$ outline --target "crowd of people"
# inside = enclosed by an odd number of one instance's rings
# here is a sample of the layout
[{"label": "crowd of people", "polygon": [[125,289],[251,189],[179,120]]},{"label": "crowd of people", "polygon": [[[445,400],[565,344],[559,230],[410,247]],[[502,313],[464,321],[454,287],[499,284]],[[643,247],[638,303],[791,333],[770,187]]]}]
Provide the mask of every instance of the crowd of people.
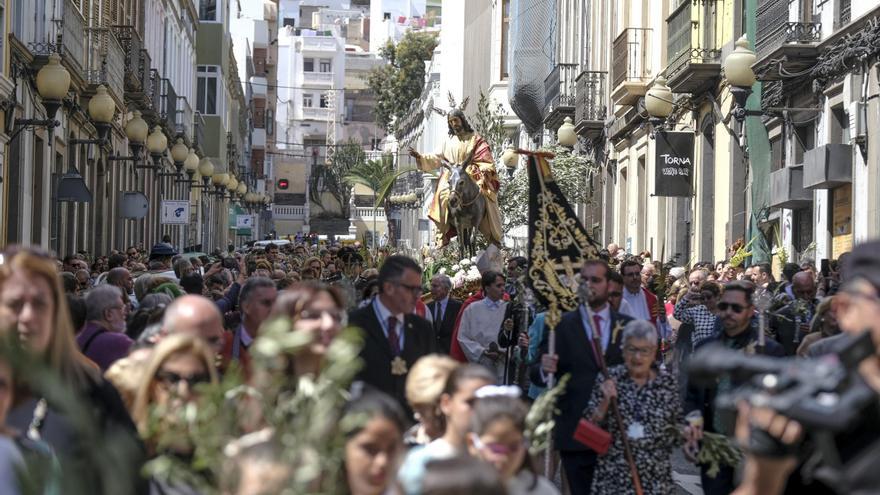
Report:
[{"label": "crowd of people", "polygon": [[[173,418],[208,399],[203,391],[233,375],[260,393],[280,378],[296,390],[318,382],[345,327],[357,327],[359,367],[338,411],[331,411],[343,435],[338,472],[330,470],[313,478],[314,491],[330,478],[337,478],[342,492],[358,495],[482,493],[531,494],[666,494],[674,492],[672,460],[677,451],[699,465],[705,494],[746,493],[763,493],[760,464],[747,454],[743,462],[712,467],[699,453],[709,435],[738,436],[736,413],[717,408],[714,399],[737,385],[722,379],[710,385],[689,381],[686,363],[702,347],[717,344],[748,354],[811,359],[833,351],[845,334],[869,329],[880,343],[880,309],[879,244],[868,244],[817,269],[812,262],[785,265],[778,283],[769,264],[699,263],[692,267],[668,267],[643,255],[628,255],[612,244],[596,259],[586,261],[577,278],[580,307],[564,315],[550,334],[545,307],[527,294],[527,258],[509,255],[502,263],[486,255],[476,262],[482,278],[472,287],[458,287],[442,272],[428,278],[417,260],[385,251],[374,257],[357,245],[281,244],[204,256],[179,254],[168,241],[145,251],[136,247],[93,259],[83,252],[59,259],[31,248],[8,246],[0,259],[0,333],[9,338],[0,357],[0,493],[205,493],[278,493],[295,484],[296,470],[280,453],[291,439],[271,428],[266,406],[241,397],[226,405],[235,410],[237,438],[217,446],[225,458],[222,466],[199,466],[200,454]],[[527,419],[531,405],[562,375],[567,382],[549,411],[554,421],[552,451],[534,455],[535,425]],[[259,344],[279,318],[289,322],[288,332],[302,342],[288,361],[267,366]],[[191,467],[198,480],[151,475],[144,467],[151,459],[168,456]],[[818,480],[803,477],[782,469],[790,489],[833,492]],[[585,425],[610,435],[609,444],[600,449],[580,436]]]}]

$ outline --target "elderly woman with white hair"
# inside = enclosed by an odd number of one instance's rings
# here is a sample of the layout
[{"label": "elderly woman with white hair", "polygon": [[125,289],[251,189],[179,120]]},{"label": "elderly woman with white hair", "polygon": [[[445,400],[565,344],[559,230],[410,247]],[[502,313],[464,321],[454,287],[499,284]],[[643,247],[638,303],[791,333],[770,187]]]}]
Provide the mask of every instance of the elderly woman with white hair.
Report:
[{"label": "elderly woman with white hair", "polygon": [[[644,494],[666,494],[674,492],[671,461],[673,450],[682,440],[678,431],[683,423],[675,375],[656,367],[658,338],[655,327],[647,321],[633,320],[623,328],[621,340],[624,364],[608,368],[608,377],[599,376],[590,401],[585,411],[587,417],[610,433],[613,441],[606,455],[599,457],[593,480],[592,494],[622,494],[635,493],[631,472],[624,453],[623,434],[627,437],[639,475]],[[622,432],[609,406],[615,396],[617,401],[623,425]]]}]

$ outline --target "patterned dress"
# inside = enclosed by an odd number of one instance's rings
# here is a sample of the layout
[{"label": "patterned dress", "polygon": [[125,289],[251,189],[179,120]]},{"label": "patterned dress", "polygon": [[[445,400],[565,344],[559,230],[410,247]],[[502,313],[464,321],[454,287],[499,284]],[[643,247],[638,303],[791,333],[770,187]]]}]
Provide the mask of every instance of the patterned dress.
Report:
[{"label": "patterned dress", "polygon": [[[666,495],[674,492],[671,458],[674,449],[680,442],[680,435],[671,429],[683,423],[679,396],[675,377],[671,373],[658,371],[655,379],[640,387],[631,379],[624,364],[609,368],[609,373],[616,383],[620,411],[625,429],[641,424],[645,434],[639,439],[630,439],[629,443],[635,460],[644,494]],[[635,493],[629,468],[625,456],[621,436],[611,407],[600,425],[612,434],[613,442],[607,454],[599,457],[593,480],[592,494],[622,495]],[[600,385],[604,376],[599,375],[586,411],[589,415],[597,408],[603,396]]]}]

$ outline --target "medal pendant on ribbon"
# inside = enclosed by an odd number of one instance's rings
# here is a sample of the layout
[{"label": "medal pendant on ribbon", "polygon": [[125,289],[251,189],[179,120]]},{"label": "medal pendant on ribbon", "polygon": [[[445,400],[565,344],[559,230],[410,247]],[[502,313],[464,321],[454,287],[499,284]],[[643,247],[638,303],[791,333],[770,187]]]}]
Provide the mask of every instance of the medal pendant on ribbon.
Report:
[{"label": "medal pendant on ribbon", "polygon": [[627,437],[632,440],[639,440],[644,438],[645,436],[644,426],[639,422],[633,422],[627,429]]},{"label": "medal pendant on ribbon", "polygon": [[391,365],[391,371],[392,375],[399,376],[407,374],[407,366],[406,361],[399,356],[397,356],[392,360]]}]

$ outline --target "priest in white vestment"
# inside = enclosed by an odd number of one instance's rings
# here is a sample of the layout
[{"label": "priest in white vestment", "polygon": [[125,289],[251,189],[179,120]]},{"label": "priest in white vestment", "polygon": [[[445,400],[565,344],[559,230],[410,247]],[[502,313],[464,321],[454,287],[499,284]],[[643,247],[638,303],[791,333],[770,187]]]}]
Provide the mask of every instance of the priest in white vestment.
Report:
[{"label": "priest in white vestment", "polygon": [[498,347],[497,338],[502,326],[508,302],[503,300],[504,293],[505,279],[501,273],[493,271],[488,271],[483,274],[482,283],[485,298],[470,305],[463,310],[457,338],[468,362],[481,364],[494,370],[499,384],[504,377],[505,349]]}]

